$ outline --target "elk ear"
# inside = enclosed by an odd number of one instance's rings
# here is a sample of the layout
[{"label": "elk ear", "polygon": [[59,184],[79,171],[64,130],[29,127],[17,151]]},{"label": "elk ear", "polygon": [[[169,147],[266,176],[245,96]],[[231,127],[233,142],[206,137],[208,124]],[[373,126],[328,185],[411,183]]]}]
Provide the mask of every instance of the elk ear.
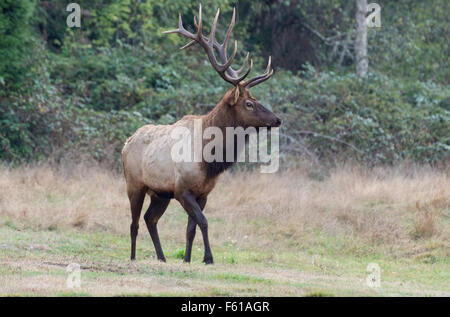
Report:
[{"label": "elk ear", "polygon": [[239,98],[240,94],[240,90],[238,86],[236,88],[235,86],[234,93],[233,104],[236,104]]},{"label": "elk ear", "polygon": [[240,94],[240,90],[238,86],[236,86],[236,87],[232,89],[227,99],[227,101],[228,105],[233,106],[236,104],[239,98]]}]

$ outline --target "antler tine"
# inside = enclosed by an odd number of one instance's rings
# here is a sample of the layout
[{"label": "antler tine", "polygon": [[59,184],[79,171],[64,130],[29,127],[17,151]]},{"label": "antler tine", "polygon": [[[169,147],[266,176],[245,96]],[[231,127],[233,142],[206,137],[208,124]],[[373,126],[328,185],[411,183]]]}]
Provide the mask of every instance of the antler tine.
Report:
[{"label": "antler tine", "polygon": [[237,51],[237,41],[235,41],[234,44],[234,49],[232,54],[229,60],[221,67],[223,71],[225,71],[231,68],[232,67],[230,67],[236,55]]},{"label": "antler tine", "polygon": [[231,35],[233,29],[235,24],[235,6],[233,9],[233,13],[232,17],[231,22],[227,31],[225,39],[222,45],[221,46],[223,47],[225,58],[227,57],[227,49],[228,45]]},{"label": "antler tine", "polygon": [[184,28],[183,26],[181,13],[179,13],[178,28],[178,29],[183,30]]},{"label": "antler tine", "polygon": [[197,31],[197,40],[199,43],[205,50],[213,67],[218,71],[220,75],[225,69],[222,67],[227,65],[219,65],[215,57],[214,51],[215,33],[217,23],[219,14],[221,9],[218,9],[216,14],[212,25],[209,39],[203,35],[201,31],[202,21],[201,16],[202,12],[200,3],[199,10],[199,19]]},{"label": "antler tine", "polygon": [[273,68],[271,71],[271,56],[269,56],[269,58],[267,66],[265,72],[261,75],[255,77],[248,80],[241,84],[245,87],[251,88],[252,87],[260,83],[265,81],[270,78],[273,74]]},{"label": "antler tine", "polygon": [[183,35],[189,38],[194,39],[196,38],[195,35],[186,30],[183,26],[181,14],[180,12],[179,15],[178,29],[171,30],[165,31],[162,33],[165,34],[178,33]]},{"label": "antler tine", "polygon": [[269,57],[268,64],[266,68],[266,72],[270,69],[271,65],[271,54]]},{"label": "antler tine", "polygon": [[244,60],[243,65],[239,70],[235,71],[235,73],[239,75],[240,74],[241,74],[243,70],[247,67],[248,63],[249,54],[251,53],[248,52]]},{"label": "antler tine", "polygon": [[[178,33],[192,40],[179,49],[185,49],[192,46],[198,42],[204,49],[212,66],[224,80],[236,86],[237,85],[248,76],[253,66],[253,61],[250,62],[250,66],[242,76],[238,77],[248,65],[249,52],[246,56],[242,67],[237,71],[231,68],[231,65],[237,53],[237,41],[234,41],[234,49],[232,54],[228,60],[227,55],[227,49],[235,23],[236,15],[236,11],[233,7],[233,14],[230,25],[229,25],[224,42],[220,44],[216,41],[215,36],[216,29],[219,15],[220,15],[220,8],[218,9],[213,22],[210,33],[209,38],[203,35],[202,30],[202,8],[201,3],[199,6],[198,21],[194,15],[194,24],[197,29],[195,34],[188,32],[183,26],[181,14],[179,14],[178,29],[162,32],[165,34]],[[251,85],[254,81],[258,81],[263,77],[259,76],[250,81],[246,81],[247,85]],[[222,64],[219,64],[214,53],[215,48],[218,52]],[[265,75],[266,76],[269,74],[267,69]],[[270,59],[269,61],[268,70],[270,67]]]},{"label": "antler tine", "polygon": [[274,72],[273,68],[268,75],[264,77],[257,80],[252,81],[251,83],[246,86],[249,88],[250,88],[269,79],[273,74]]},{"label": "antler tine", "polygon": [[[227,31],[226,36],[223,43],[221,45],[217,42],[213,43],[215,44],[214,46],[217,50],[222,63],[227,63],[227,50],[229,41],[231,37],[231,34],[235,24],[235,16],[236,12],[234,7],[233,9],[233,13],[231,21]],[[228,67],[227,72],[229,75],[235,78],[240,74],[230,67]],[[232,56],[232,59],[234,59],[234,56]],[[246,66],[242,68],[240,69],[242,69],[246,67]],[[230,65],[231,67],[231,62]]]},{"label": "antler tine", "polygon": [[220,11],[220,9],[219,7],[216,14],[211,28],[210,35],[208,42],[211,48],[213,46],[215,39],[215,33],[218,19]]},{"label": "antler tine", "polygon": [[182,50],[192,46],[197,43],[195,40],[193,40],[191,41],[179,49]]},{"label": "antler tine", "polygon": [[202,7],[200,3],[199,6],[199,12],[197,30],[197,36],[200,40],[203,36],[202,31]]},{"label": "antler tine", "polygon": [[248,66],[249,52],[244,61],[243,66],[239,70],[235,71],[231,66],[231,61],[234,59],[236,51],[236,40],[235,43],[235,47],[232,55],[227,62],[227,52],[228,44],[230,40],[232,31],[235,25],[236,13],[235,7],[234,6],[231,21],[229,26],[223,43],[219,44],[218,42],[214,42],[214,47],[218,50],[220,58],[223,64],[228,65],[226,70],[228,74],[234,78],[237,83],[238,83],[242,80],[248,75],[249,71],[248,70],[247,75],[237,78],[238,75],[242,73],[244,69]]},{"label": "antler tine", "polygon": [[[179,26],[178,29],[176,29],[165,31],[162,33],[164,34],[179,33],[180,29]],[[178,26],[180,25],[181,15],[181,13],[179,13],[179,24]]]},{"label": "antler tine", "polygon": [[[226,73],[232,63],[237,52],[237,43],[235,40],[235,45],[233,53],[229,60],[221,59],[223,64],[224,65],[220,65],[217,61],[214,52],[214,47],[218,47],[219,45],[215,39],[215,33],[219,15],[220,13],[220,8],[218,9],[216,14],[212,25],[209,39],[203,35],[201,31],[202,23],[202,18],[201,20],[202,13],[201,4],[199,7],[199,18],[197,28],[197,36],[196,41],[204,48],[213,67],[221,76],[225,80],[235,85],[237,84],[236,79],[232,75]],[[187,46],[190,46],[188,42]]]},{"label": "antler tine", "polygon": [[[245,79],[248,75],[252,69],[253,65],[253,61],[251,58],[250,62],[250,66],[244,75],[243,75],[239,78],[238,79],[238,83]],[[244,69],[244,68],[245,67],[241,68]]]}]

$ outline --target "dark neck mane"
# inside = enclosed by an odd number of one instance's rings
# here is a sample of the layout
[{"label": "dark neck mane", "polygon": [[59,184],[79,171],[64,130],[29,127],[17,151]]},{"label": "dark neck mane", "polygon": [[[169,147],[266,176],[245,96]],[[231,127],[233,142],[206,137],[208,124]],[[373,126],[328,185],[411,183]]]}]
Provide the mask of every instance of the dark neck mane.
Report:
[{"label": "dark neck mane", "polygon": [[[222,149],[216,147],[215,150],[223,150],[223,162],[207,162],[203,161],[204,167],[206,169],[207,177],[215,177],[219,175],[227,169],[231,167],[237,159],[238,151],[235,139],[234,146],[234,158],[233,162],[226,162],[226,127],[237,127],[238,123],[236,122],[234,117],[230,108],[223,99],[210,111],[210,112],[202,117],[203,122],[202,123],[203,129],[210,127],[217,127],[222,130],[223,140]],[[207,140],[203,140],[203,145],[211,141],[211,139]]]}]

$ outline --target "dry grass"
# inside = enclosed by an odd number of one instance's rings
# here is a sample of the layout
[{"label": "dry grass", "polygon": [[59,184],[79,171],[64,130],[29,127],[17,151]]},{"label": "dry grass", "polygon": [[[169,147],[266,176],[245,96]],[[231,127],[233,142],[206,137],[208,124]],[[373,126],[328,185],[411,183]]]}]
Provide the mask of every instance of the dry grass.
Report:
[{"label": "dry grass", "polygon": [[209,212],[218,217],[226,217],[225,222],[230,231],[229,235],[236,237],[242,236],[242,225],[247,224],[245,232],[248,236],[249,243],[265,244],[266,248],[278,241],[277,247],[313,245],[318,236],[323,234],[333,237],[347,236],[345,249],[358,248],[362,245],[369,246],[387,245],[394,254],[400,254],[404,251],[419,248],[417,240],[423,238],[428,239],[433,238],[447,255],[450,238],[450,228],[448,220],[450,208],[450,179],[447,172],[423,168],[389,168],[366,171],[352,167],[345,167],[334,170],[323,182],[309,179],[307,170],[298,169],[285,172],[281,175],[265,175],[261,174],[243,175],[226,175],[212,196]]},{"label": "dry grass", "polygon": [[[263,174],[248,172],[225,173],[210,197],[205,211],[209,220],[212,244],[233,243],[242,248],[272,248],[293,250],[315,246],[322,237],[333,238],[335,248],[349,252],[370,252],[378,248],[397,256],[405,253],[412,254],[423,252],[423,244],[432,241],[433,248],[438,249],[441,255],[448,255],[450,240],[449,214],[450,206],[450,178],[447,170],[412,167],[384,168],[367,171],[353,167],[342,167],[334,170],[322,181],[311,179],[309,168],[299,168],[278,174]],[[116,233],[128,234],[130,214],[123,177],[105,169],[80,165],[56,170],[47,165],[14,168],[0,167],[0,214],[20,221],[35,228],[73,227],[77,230],[106,230]],[[160,231],[162,238],[184,243],[185,231],[184,215],[178,203],[173,201],[166,215],[161,220]],[[142,231],[145,226],[141,222],[141,235],[148,233]],[[339,247],[338,241],[346,241]]]},{"label": "dry grass", "polygon": [[[209,198],[205,212],[210,224],[210,238],[217,265],[204,267],[201,262],[203,252],[201,234],[196,238],[192,265],[182,264],[178,254],[185,246],[186,214],[175,200],[171,203],[159,226],[161,239],[169,263],[158,263],[154,257],[153,247],[142,219],[136,262],[128,261],[130,213],[123,176],[97,166],[75,165],[56,168],[46,164],[16,168],[0,167],[0,295],[164,295],[299,296],[311,294],[354,295],[448,296],[448,266],[450,238],[450,179],[448,170],[409,166],[367,170],[347,165],[324,173],[306,165],[274,175],[240,171],[224,174]],[[74,261],[82,265],[82,290],[72,291],[66,287],[66,265]],[[371,289],[365,284],[367,264],[371,262],[379,263],[382,270],[382,290]]]}]

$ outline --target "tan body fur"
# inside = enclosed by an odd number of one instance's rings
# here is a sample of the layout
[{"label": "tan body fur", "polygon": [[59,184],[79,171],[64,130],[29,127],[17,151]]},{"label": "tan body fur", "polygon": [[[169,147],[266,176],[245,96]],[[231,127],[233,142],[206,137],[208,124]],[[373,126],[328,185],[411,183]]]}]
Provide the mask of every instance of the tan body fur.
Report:
[{"label": "tan body fur", "polygon": [[184,190],[189,189],[196,197],[207,196],[214,187],[217,178],[212,179],[208,178],[206,171],[203,167],[201,162],[174,162],[171,157],[171,150],[177,139],[171,138],[171,133],[174,128],[182,126],[187,128],[191,131],[191,135],[194,136],[194,119],[205,119],[201,116],[186,116],[172,125],[146,125],[137,130],[135,134],[127,140],[122,152],[128,193],[138,190],[144,186],[148,188],[148,194],[159,194],[165,196],[175,197]]}]

